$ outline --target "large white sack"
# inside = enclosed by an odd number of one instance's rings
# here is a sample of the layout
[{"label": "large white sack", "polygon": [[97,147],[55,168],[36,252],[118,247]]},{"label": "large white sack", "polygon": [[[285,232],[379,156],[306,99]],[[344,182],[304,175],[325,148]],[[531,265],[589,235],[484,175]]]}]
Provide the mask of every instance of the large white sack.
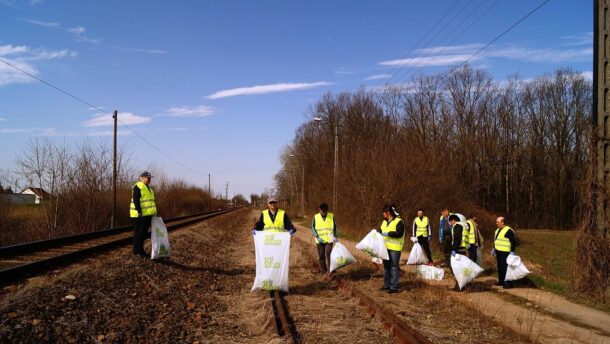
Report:
[{"label": "large white sack", "polygon": [[257,231],[254,236],[256,263],[256,277],[251,291],[258,290],[280,290],[288,293],[289,258],[291,235],[287,232],[279,232]]},{"label": "large white sack", "polygon": [[464,230],[468,230],[469,232],[469,226],[467,222],[467,218],[463,215],[459,213],[455,213],[459,218],[460,220],[459,219],[458,223],[461,224]]},{"label": "large white sack", "polygon": [[418,265],[416,271],[416,275],[429,280],[442,280],[444,276],[444,271],[443,269],[432,266],[424,265]]},{"label": "large white sack", "polygon": [[457,281],[460,289],[463,289],[464,286],[472,281],[478,275],[484,270],[481,267],[467,257],[461,254],[457,254],[451,257],[451,267]]},{"label": "large white sack", "polygon": [[515,255],[509,255],[507,258],[508,265],[506,274],[505,281],[514,281],[523,278],[529,274],[530,272],[525,266],[522,261],[520,257]]},{"label": "large white sack", "polygon": [[152,217],[151,224],[151,242],[152,246],[151,253],[151,259],[157,259],[171,256],[170,255],[170,245],[168,237],[168,232],[166,227],[161,217],[155,217]]},{"label": "large white sack", "polygon": [[331,252],[330,259],[330,270],[331,272],[337,269],[348,265],[352,263],[356,262],[356,260],[353,256],[347,249],[345,246],[337,242],[335,243]]},{"label": "large white sack", "polygon": [[414,243],[414,245],[409,255],[407,263],[408,265],[412,265],[427,264],[428,260],[422,249],[421,245],[418,243]]},{"label": "large white sack", "polygon": [[356,248],[363,251],[369,255],[373,257],[380,258],[384,260],[389,260],[389,256],[385,242],[385,240],[382,235],[373,229],[356,245]]}]

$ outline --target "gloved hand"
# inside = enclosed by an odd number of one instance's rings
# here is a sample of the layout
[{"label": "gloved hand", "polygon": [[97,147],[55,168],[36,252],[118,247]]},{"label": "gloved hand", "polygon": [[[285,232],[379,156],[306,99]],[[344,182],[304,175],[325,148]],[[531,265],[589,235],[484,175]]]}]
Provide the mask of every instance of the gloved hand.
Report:
[{"label": "gloved hand", "polygon": [[252,235],[256,235],[256,231],[257,233],[256,229],[252,229],[251,231]]},{"label": "gloved hand", "polygon": [[289,232],[290,235],[293,235],[296,231],[294,229],[290,229]]},{"label": "gloved hand", "polygon": [[516,254],[514,252],[510,252],[509,255],[513,256]]},{"label": "gloved hand", "polygon": [[490,252],[491,257],[492,256],[495,256],[495,250],[493,247]]},{"label": "gloved hand", "polygon": [[385,237],[389,235],[388,234],[387,232],[385,233],[381,233],[381,235]]},{"label": "gloved hand", "polygon": [[454,257],[456,256],[456,251],[451,251],[451,256]]}]

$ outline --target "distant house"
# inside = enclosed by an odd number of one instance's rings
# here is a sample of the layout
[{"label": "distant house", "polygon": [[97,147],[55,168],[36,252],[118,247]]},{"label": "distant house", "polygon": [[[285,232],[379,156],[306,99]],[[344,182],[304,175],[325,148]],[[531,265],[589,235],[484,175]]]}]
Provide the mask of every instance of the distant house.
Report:
[{"label": "distant house", "polygon": [[46,200],[52,198],[52,195],[45,191],[44,189],[40,188],[29,187],[25,189],[19,194],[23,195],[27,195],[34,196],[34,203],[32,204],[40,204],[42,200]]},{"label": "distant house", "polygon": [[20,205],[32,205],[37,204],[36,199],[36,195],[32,194],[15,194],[10,187],[5,189],[0,185],[0,202],[5,204]]}]

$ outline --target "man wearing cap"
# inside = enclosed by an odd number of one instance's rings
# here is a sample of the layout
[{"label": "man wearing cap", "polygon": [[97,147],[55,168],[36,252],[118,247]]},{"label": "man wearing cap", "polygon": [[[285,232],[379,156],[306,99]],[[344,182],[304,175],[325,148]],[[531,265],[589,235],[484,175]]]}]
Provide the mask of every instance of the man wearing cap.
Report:
[{"label": "man wearing cap", "polygon": [[334,213],[328,212],[329,208],[327,203],[321,203],[319,206],[319,211],[313,218],[311,228],[317,248],[319,259],[320,271],[323,275],[329,271],[331,262],[330,255],[333,248],[333,243],[337,241],[337,226],[334,217]]},{"label": "man wearing cap", "polygon": [[142,257],[148,257],[148,254],[144,250],[143,245],[151,224],[152,217],[157,215],[154,191],[149,185],[151,181],[152,176],[147,170],[140,175],[139,181],[134,186],[132,190],[132,198],[130,208],[130,217],[134,219],[134,229],[133,250],[133,254]]},{"label": "man wearing cap", "polygon": [[256,231],[266,231],[281,232],[288,231],[292,235],[296,232],[296,228],[294,227],[285,211],[281,209],[278,209],[278,203],[277,198],[271,197],[268,201],[268,209],[262,211],[258,221],[256,222],[255,226],[252,230],[252,234],[256,236]]}]

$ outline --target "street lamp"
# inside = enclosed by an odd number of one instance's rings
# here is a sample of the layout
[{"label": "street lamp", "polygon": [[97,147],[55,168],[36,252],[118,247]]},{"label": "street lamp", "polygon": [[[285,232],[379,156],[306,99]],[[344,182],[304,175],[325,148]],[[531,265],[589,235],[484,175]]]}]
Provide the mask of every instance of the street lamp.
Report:
[{"label": "street lamp", "polygon": [[304,161],[303,157],[298,155],[292,154],[288,155],[291,157],[296,157],[300,159],[301,160],[302,174],[301,203],[301,216],[305,217],[305,209],[304,211],[305,203],[305,168]]},{"label": "street lamp", "polygon": [[[339,124],[335,121],[330,124],[334,126],[334,162],[333,185],[333,210],[336,214],[338,208],[337,203],[337,185],[338,163],[338,130]],[[319,123],[323,121],[323,118],[319,117],[314,117],[313,120]]]}]

